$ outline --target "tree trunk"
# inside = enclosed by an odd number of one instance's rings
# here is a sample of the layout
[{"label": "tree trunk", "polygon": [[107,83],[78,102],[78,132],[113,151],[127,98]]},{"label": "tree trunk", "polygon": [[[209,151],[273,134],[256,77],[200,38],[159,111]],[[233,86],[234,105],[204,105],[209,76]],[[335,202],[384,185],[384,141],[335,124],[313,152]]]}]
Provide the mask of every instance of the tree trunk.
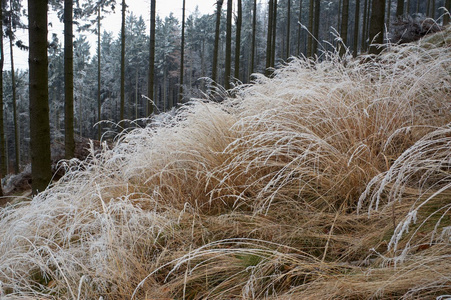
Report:
[{"label": "tree trunk", "polygon": [[273,4],[273,0],[269,0],[268,9],[268,22],[267,35],[266,56],[266,69],[265,73],[268,77],[271,73],[270,69],[271,65],[271,60],[272,54],[271,56],[272,46],[273,18],[273,8],[274,8]]},{"label": "tree trunk", "polygon": [[[3,33],[0,37],[0,172],[2,176],[7,174],[7,167],[5,137],[4,126],[3,93],[3,74],[4,60],[3,37]],[[0,1],[0,28],[3,28],[3,7]],[[1,175],[0,177],[1,180]]]},{"label": "tree trunk", "polygon": [[302,32],[302,28],[300,24],[302,24],[302,1],[304,0],[299,0],[299,11],[298,22],[301,23],[297,25],[298,30],[297,39],[297,55],[300,56],[301,54],[301,42]]},{"label": "tree trunk", "polygon": [[363,23],[361,35],[361,48],[362,52],[367,50],[366,45],[368,37],[367,32],[368,23],[369,19],[369,13],[368,15],[369,7],[369,0],[363,0],[364,2],[363,21]]},{"label": "tree trunk", "polygon": [[119,122],[120,122],[125,119],[125,41],[126,43],[125,36],[125,28],[126,6],[126,1],[122,0],[122,11],[121,18],[122,16],[121,27],[121,68],[120,91],[120,113]]},{"label": "tree trunk", "polygon": [[360,25],[359,27],[360,15],[360,0],[356,0],[355,5],[356,5],[355,10],[354,32],[353,51],[353,55],[355,58],[358,54],[358,49],[359,31]]},{"label": "tree trunk", "polygon": [[73,62],[73,0],[64,0],[64,62],[65,84],[65,158],[70,159],[74,157],[75,144],[74,137],[74,85]]},{"label": "tree trunk", "polygon": [[308,31],[309,31],[307,35],[308,35],[307,42],[307,57],[311,57],[312,56],[312,52],[313,36],[312,38],[313,32],[313,26],[314,16],[313,18],[314,12],[314,1],[316,0],[310,0],[309,7],[309,14]]},{"label": "tree trunk", "polygon": [[286,0],[288,1],[287,6],[287,25],[286,44],[286,50],[285,59],[287,59],[289,58],[291,53],[290,50],[290,37],[291,31],[290,33],[291,21],[291,0]]},{"label": "tree trunk", "polygon": [[317,53],[318,46],[319,32],[319,27],[320,21],[319,23],[320,13],[320,4],[321,0],[315,0],[315,6],[314,11],[315,9],[314,24],[314,30],[313,34],[315,38],[312,43],[312,55],[318,54]]},{"label": "tree trunk", "polygon": [[214,43],[213,64],[212,62],[212,79],[215,83],[217,80],[217,74],[219,50],[219,46],[220,28],[221,12],[222,8],[223,0],[217,0],[216,17],[215,40]]},{"label": "tree trunk", "polygon": [[47,0],[28,0],[29,26],[29,89],[30,121],[30,140],[32,172],[32,190],[33,194],[43,191],[51,181],[51,162],[50,139],[49,113],[48,92],[48,68],[47,45],[47,8],[48,4]]},{"label": "tree trunk", "polygon": [[397,0],[397,3],[396,16],[402,16],[404,13],[404,1],[406,0]]},{"label": "tree trunk", "polygon": [[97,52],[98,51],[97,55],[98,60],[97,65],[97,80],[98,78],[97,85],[97,110],[98,116],[97,114],[98,129],[97,138],[100,142],[101,138],[102,127],[100,122],[101,120],[101,43],[100,45],[101,34],[100,29],[101,31],[101,22],[100,5],[98,8],[97,33],[98,33],[97,47],[98,46]]},{"label": "tree trunk", "polygon": [[383,44],[384,31],[385,9],[385,0],[372,0],[372,4],[370,22],[369,35],[371,44],[376,44],[376,46],[370,44],[369,54],[379,54],[383,48],[379,47]]},{"label": "tree trunk", "polygon": [[227,27],[226,34],[226,41],[225,74],[225,82],[224,86],[226,90],[230,89],[231,73],[231,59],[232,49],[231,51],[232,45],[231,46],[232,40],[232,15],[233,1],[231,0],[227,0],[227,20],[226,27]]},{"label": "tree trunk", "polygon": [[[13,113],[14,133],[15,155],[15,161],[14,168],[15,174],[19,174],[20,156],[19,132],[18,124],[17,109],[16,89],[15,72],[14,62],[13,47],[13,34],[12,30],[13,26],[12,21],[12,17],[10,17],[10,30],[9,34],[10,48],[11,75],[12,87],[12,95]],[[11,15],[13,14],[12,9],[13,5],[12,0],[10,2]]]},{"label": "tree trunk", "polygon": [[183,0],[182,15],[182,30],[181,35],[182,33],[181,40],[181,52],[180,73],[180,85],[178,98],[179,102],[182,102],[184,90],[183,91],[184,79],[184,62],[185,42],[185,5],[186,0]]},{"label": "tree trunk", "polygon": [[276,47],[276,43],[277,23],[277,7],[278,5],[277,0],[273,0],[273,6],[274,4],[273,13],[273,18],[272,23],[273,21],[272,30],[273,30],[272,37],[271,42],[272,40],[271,59],[271,67],[274,67],[275,65]]},{"label": "tree trunk", "polygon": [[251,58],[250,75],[254,73],[255,69],[255,65],[256,45],[256,34],[257,14],[257,0],[254,0],[253,5],[253,14],[252,31],[252,35],[251,54]]},{"label": "tree trunk", "polygon": [[340,35],[342,40],[342,44],[340,45],[339,46],[339,53],[341,57],[345,54],[348,41],[347,37],[348,33],[348,29],[349,11],[349,0],[343,0],[342,5],[342,9],[341,28]]},{"label": "tree trunk", "polygon": [[238,81],[240,77],[239,72],[240,74],[240,57],[241,51],[240,53],[241,47],[241,36],[242,16],[242,0],[237,0],[238,4],[237,3],[237,8],[236,29],[236,40],[235,55],[235,59],[234,76]]},{"label": "tree trunk", "polygon": [[156,16],[156,0],[151,0],[150,19],[150,33],[149,54],[148,87],[148,99],[149,97],[147,108],[147,114],[148,116],[152,115],[154,111],[154,107],[156,104],[156,98],[154,94],[154,90],[155,84],[154,85],[155,69],[155,38]]}]

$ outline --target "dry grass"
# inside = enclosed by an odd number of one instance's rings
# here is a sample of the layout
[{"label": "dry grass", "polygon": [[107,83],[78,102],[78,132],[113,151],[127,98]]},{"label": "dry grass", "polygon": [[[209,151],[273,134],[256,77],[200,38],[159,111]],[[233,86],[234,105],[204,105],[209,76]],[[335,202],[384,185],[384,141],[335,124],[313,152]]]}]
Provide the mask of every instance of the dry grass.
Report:
[{"label": "dry grass", "polygon": [[66,162],[67,175],[30,202],[8,206],[0,211],[0,295],[6,299],[130,299],[180,298],[193,299],[267,298],[288,299],[355,299],[432,298],[451,293],[451,213],[451,93],[451,33],[449,29],[414,44],[397,47],[377,58],[341,61],[333,53],[323,62],[293,60],[269,79],[259,75],[254,85],[235,88],[236,97],[219,104],[200,100],[185,107],[174,117],[169,116],[157,125],[135,130],[120,137],[114,149],[106,149],[85,162]]}]

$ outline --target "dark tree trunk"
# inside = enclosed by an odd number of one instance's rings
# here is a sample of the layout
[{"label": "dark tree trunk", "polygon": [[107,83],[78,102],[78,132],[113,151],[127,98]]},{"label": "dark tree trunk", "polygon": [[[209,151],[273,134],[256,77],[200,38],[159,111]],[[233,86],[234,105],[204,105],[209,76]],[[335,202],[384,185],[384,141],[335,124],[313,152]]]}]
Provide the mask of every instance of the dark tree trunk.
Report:
[{"label": "dark tree trunk", "polygon": [[321,0],[315,0],[315,6],[314,11],[315,9],[314,24],[314,30],[313,34],[315,38],[312,43],[312,55],[315,55],[317,52],[318,47],[319,31],[319,27],[320,21],[319,23],[320,13],[320,6]]},{"label": "dark tree trunk", "polygon": [[382,48],[380,47],[383,43],[384,31],[385,9],[385,0],[372,0],[372,4],[371,13],[369,35],[371,45],[372,44],[376,44],[376,46],[370,46],[369,53],[372,54],[379,54]]},{"label": "dark tree trunk", "polygon": [[51,181],[50,129],[49,122],[48,83],[47,31],[47,8],[48,4],[47,0],[28,0],[29,26],[29,84],[30,126],[30,141],[32,172],[32,190],[33,194],[43,191]]},{"label": "dark tree trunk", "polygon": [[404,0],[397,0],[397,3],[396,16],[402,16],[404,13]]},{"label": "dark tree trunk", "polygon": [[257,0],[254,0],[253,5],[253,15],[252,32],[252,36],[251,55],[251,63],[250,74],[254,73],[255,69],[255,65],[256,45],[256,34],[257,14]]},{"label": "dark tree trunk", "polygon": [[156,16],[156,0],[151,0],[150,19],[150,33],[149,54],[148,87],[148,99],[149,97],[147,108],[147,115],[149,116],[153,114],[154,110],[154,105],[156,105],[156,98],[154,94],[154,90],[155,60],[155,38]]},{"label": "dark tree trunk", "polygon": [[444,17],[443,21],[443,25],[448,25],[450,22],[450,15],[449,15],[451,12],[451,0],[446,0],[445,6],[448,11],[448,12]]},{"label": "dark tree trunk", "polygon": [[73,0],[65,0],[64,3],[64,62],[65,84],[65,158],[70,159],[74,157],[75,144],[74,137],[74,86],[73,63]]},{"label": "dark tree trunk", "polygon": [[241,47],[241,36],[242,16],[242,0],[236,0],[238,1],[237,8],[236,29],[236,37],[235,58],[234,76],[238,81],[240,78],[240,74],[239,76],[240,70],[240,57],[241,51],[240,53]]},{"label": "dark tree trunk", "polygon": [[267,35],[266,56],[266,69],[265,73],[268,77],[271,73],[270,69],[271,65],[271,60],[272,54],[271,56],[272,46],[273,18],[273,8],[274,8],[273,4],[273,0],[269,0],[268,9],[268,22]]},{"label": "dark tree trunk", "polygon": [[181,53],[180,74],[180,81],[179,96],[178,98],[179,102],[182,102],[183,96],[184,90],[183,92],[184,78],[184,62],[185,42],[185,5],[186,0],[183,0],[182,15],[182,30],[181,35],[182,33],[181,40]]},{"label": "dark tree trunk", "polygon": [[216,17],[215,40],[214,43],[213,64],[212,62],[212,79],[215,83],[217,80],[217,71],[219,52],[219,47],[220,27],[221,12],[222,8],[223,0],[217,0]]},{"label": "dark tree trunk", "polygon": [[342,5],[342,9],[341,28],[340,35],[342,40],[342,44],[338,46],[340,50],[339,53],[342,57],[345,53],[348,41],[347,37],[348,33],[348,29],[349,11],[349,0],[343,0]]},{"label": "dark tree trunk", "polygon": [[287,59],[289,58],[291,53],[290,50],[290,46],[291,24],[291,0],[286,0],[288,1],[287,6],[287,25],[286,44],[286,51],[285,58]]},{"label": "dark tree trunk", "polygon": [[122,16],[121,27],[121,68],[120,91],[120,114],[119,121],[121,121],[125,119],[125,112],[124,114],[125,108],[125,38],[125,24],[126,8],[126,4],[125,0],[122,0],[122,11],[121,18]]},{"label": "dark tree trunk", "polygon": [[275,65],[276,47],[276,43],[277,23],[277,9],[278,5],[277,0],[273,0],[273,6],[274,4],[273,12],[273,16],[272,23],[273,21],[272,30],[272,36],[271,43],[272,41],[271,58],[271,67],[274,67]]},{"label": "dark tree trunk", "polygon": [[312,34],[313,36],[313,32],[314,16],[313,18],[314,12],[314,1],[316,0],[310,0],[309,7],[309,14],[308,31],[309,31],[307,35],[308,35],[307,40],[307,57],[311,57],[312,55],[312,49],[313,39]]},{"label": "dark tree trunk", "polygon": [[233,4],[232,0],[227,0],[227,19],[226,28],[227,26],[226,35],[226,51],[225,56],[226,54],[225,61],[225,76],[224,80],[225,82],[224,86],[226,90],[230,89],[231,73],[231,68],[232,44],[231,46],[232,40],[232,12]]},{"label": "dark tree trunk", "polygon": [[97,138],[100,142],[101,138],[102,128],[100,121],[101,121],[101,43],[100,45],[101,34],[100,29],[101,31],[101,20],[100,5],[98,8],[97,33],[98,35],[97,38],[98,38],[97,43],[98,48],[97,51],[97,59],[98,57],[97,66],[97,114],[98,112],[97,119],[97,123],[98,121],[97,128],[98,126]]},{"label": "dark tree trunk", "polygon": [[[4,61],[3,38],[3,33],[0,37],[0,172],[3,176],[7,174],[7,166],[6,155],[5,142],[4,121],[3,98],[3,73]],[[0,28],[3,28],[3,7],[0,0]]]},{"label": "dark tree trunk", "polygon": [[358,53],[359,30],[360,26],[359,27],[360,15],[360,0],[356,0],[355,5],[356,5],[355,10],[354,32],[353,51],[353,56],[356,57]]},{"label": "dark tree trunk", "polygon": [[[302,28],[300,24],[298,24],[297,29],[298,27],[297,42],[297,55],[300,56],[301,52],[301,42],[302,32]],[[303,8],[302,1],[304,0],[299,0],[299,13],[298,20],[302,25],[302,6]]]}]

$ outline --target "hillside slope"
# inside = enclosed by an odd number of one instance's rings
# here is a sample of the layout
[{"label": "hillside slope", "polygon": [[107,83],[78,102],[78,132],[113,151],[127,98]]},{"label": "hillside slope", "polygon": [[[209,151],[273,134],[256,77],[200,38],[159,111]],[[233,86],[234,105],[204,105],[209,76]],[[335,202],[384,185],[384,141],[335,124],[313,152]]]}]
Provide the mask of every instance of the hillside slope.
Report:
[{"label": "hillside slope", "polygon": [[434,298],[451,293],[451,81],[451,33],[449,29],[416,43],[393,48],[378,58],[343,62],[333,55],[322,62],[295,60],[276,72],[274,78],[258,76],[254,85],[235,88],[236,97],[219,104],[200,100],[182,108],[176,117],[169,116],[157,126],[137,129],[118,138],[117,145],[83,162],[66,162],[67,173],[61,180],[29,202],[8,206],[0,211],[0,295],[6,299],[153,299],[157,298],[216,299],[244,298],[313,299],[341,298],[354,299]]}]

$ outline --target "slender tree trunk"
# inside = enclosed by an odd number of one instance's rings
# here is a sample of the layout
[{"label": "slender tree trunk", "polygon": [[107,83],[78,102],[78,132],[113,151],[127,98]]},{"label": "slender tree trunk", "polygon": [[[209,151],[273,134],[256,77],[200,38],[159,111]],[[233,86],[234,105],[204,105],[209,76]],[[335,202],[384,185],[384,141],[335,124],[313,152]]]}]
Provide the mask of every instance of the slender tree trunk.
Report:
[{"label": "slender tree trunk", "polygon": [[240,78],[240,57],[241,51],[240,53],[241,47],[241,36],[242,16],[242,0],[237,0],[237,7],[236,28],[236,37],[235,58],[234,76],[238,81]]},{"label": "slender tree trunk", "polygon": [[[4,125],[4,121],[3,98],[3,74],[4,60],[3,37],[3,33],[0,37],[0,172],[2,176],[7,174],[7,167],[5,138]],[[0,28],[3,28],[3,7],[0,0]],[[0,186],[1,188],[1,183]]]},{"label": "slender tree trunk", "polygon": [[99,6],[98,10],[97,31],[98,35],[97,46],[98,46],[97,53],[98,60],[97,65],[97,80],[98,78],[97,85],[97,113],[98,113],[97,117],[98,127],[97,138],[100,142],[101,138],[102,127],[100,122],[101,120],[101,46],[100,42],[101,36],[101,10]]},{"label": "slender tree trunk", "polygon": [[225,68],[225,82],[224,86],[226,90],[230,89],[231,74],[232,44],[231,46],[232,40],[232,12],[233,4],[232,0],[227,0],[227,19],[226,28],[227,26],[226,35],[226,47]]},{"label": "slender tree trunk", "polygon": [[355,8],[354,35],[353,50],[353,55],[355,58],[358,54],[359,31],[360,25],[359,27],[360,15],[360,0],[356,0],[355,3],[356,7]]},{"label": "slender tree trunk", "polygon": [[272,31],[273,29],[272,37],[271,42],[272,40],[271,59],[271,67],[274,67],[275,65],[276,47],[276,43],[277,23],[277,9],[278,5],[277,0],[273,0],[273,6],[274,4],[273,13],[273,22]]},{"label": "slender tree trunk", "polygon": [[136,73],[135,78],[135,115],[135,120],[138,119],[138,70],[139,70],[137,67],[135,73]]},{"label": "slender tree trunk", "polygon": [[362,51],[366,51],[366,45],[368,37],[367,32],[368,23],[369,19],[368,15],[369,5],[369,0],[362,0],[364,1],[363,22],[361,36],[361,47]]},{"label": "slender tree trunk", "polygon": [[341,29],[340,34],[342,41],[342,45],[338,45],[340,50],[339,52],[340,56],[344,56],[348,42],[347,36],[348,34],[348,30],[349,10],[349,0],[343,0],[342,4],[342,8]]},{"label": "slender tree trunk", "polygon": [[310,0],[309,7],[309,16],[308,29],[307,48],[307,57],[311,57],[312,55],[313,36],[314,12],[314,6],[315,0]]},{"label": "slender tree trunk", "polygon": [[218,59],[219,53],[219,46],[220,28],[221,12],[222,8],[223,0],[217,0],[216,17],[215,40],[214,43],[213,64],[212,62],[212,79],[215,83],[216,82],[218,78],[217,77]]},{"label": "slender tree trunk", "polygon": [[435,18],[436,6],[436,2],[435,0],[431,0],[431,16],[434,20]]},{"label": "slender tree trunk", "polygon": [[382,45],[384,40],[384,31],[385,9],[385,0],[372,0],[372,5],[370,23],[370,27],[369,31],[370,41],[371,44],[377,44],[377,46],[370,46],[369,53],[372,54],[379,54],[381,51],[380,45]]},{"label": "slender tree trunk", "polygon": [[32,175],[32,192],[35,194],[44,190],[51,180],[51,163],[49,113],[48,92],[48,68],[47,45],[47,8],[48,4],[47,0],[28,0],[29,26],[29,84],[30,126],[30,140]]},{"label": "slender tree trunk", "polygon": [[303,5],[302,4],[303,0],[299,0],[299,11],[298,22],[301,24],[298,24],[297,29],[298,29],[297,38],[297,56],[300,56],[301,54],[301,45],[302,29],[301,25],[303,20],[302,19],[302,10]]},{"label": "slender tree trunk", "polygon": [[397,3],[396,16],[402,16],[404,13],[404,1],[406,0],[397,0]]},{"label": "slender tree trunk", "polygon": [[126,1],[122,0],[122,11],[121,18],[122,16],[121,27],[121,58],[120,91],[120,114],[119,121],[121,121],[125,119],[125,66],[125,44],[126,40],[125,33],[125,28],[126,6]]},{"label": "slender tree trunk", "polygon": [[148,99],[149,97],[147,108],[147,115],[150,116],[154,113],[154,107],[156,104],[156,98],[154,94],[154,89],[155,85],[154,81],[155,73],[155,38],[156,16],[156,0],[151,0],[150,17],[150,33],[149,54],[148,87]]},{"label": "slender tree trunk", "polygon": [[65,158],[70,159],[74,157],[75,146],[74,135],[74,85],[73,62],[73,0],[65,0],[64,3],[64,62],[65,82]]},{"label": "slender tree trunk", "polygon": [[[15,174],[19,174],[20,156],[19,131],[18,125],[17,108],[16,84],[15,75],[14,59],[13,50],[13,35],[12,30],[13,26],[12,22],[12,18],[10,18],[11,23],[10,26],[9,38],[10,44],[10,57],[11,69],[12,91],[13,117],[14,129],[15,158],[15,162],[14,166],[15,170]],[[11,14],[12,16],[12,9],[13,5],[12,1],[10,1]]]},{"label": "slender tree trunk", "polygon": [[251,60],[250,75],[254,73],[255,69],[255,65],[256,45],[256,35],[257,15],[257,0],[254,0],[253,3],[253,16],[252,31],[252,35],[251,54]]},{"label": "slender tree trunk", "polygon": [[184,90],[183,91],[184,83],[184,62],[185,42],[185,0],[183,0],[182,15],[182,30],[181,35],[182,33],[181,40],[181,52],[180,73],[180,82],[179,93],[178,98],[179,102],[182,102]]},{"label": "slender tree trunk", "polygon": [[315,5],[314,28],[314,32],[313,34],[315,38],[313,41],[312,46],[312,53],[313,55],[317,54],[318,44],[319,35],[320,15],[320,6],[321,0],[315,0]]},{"label": "slender tree trunk", "polygon": [[265,73],[268,77],[271,73],[270,69],[271,65],[271,57],[272,57],[271,53],[272,49],[273,25],[273,8],[274,8],[273,4],[273,0],[269,0],[268,9],[268,24],[267,35],[266,56],[266,69]]},{"label": "slender tree trunk", "polygon": [[287,6],[287,25],[286,44],[286,53],[285,58],[287,59],[289,58],[291,53],[290,49],[290,45],[291,23],[291,0],[286,0],[288,1]]}]

